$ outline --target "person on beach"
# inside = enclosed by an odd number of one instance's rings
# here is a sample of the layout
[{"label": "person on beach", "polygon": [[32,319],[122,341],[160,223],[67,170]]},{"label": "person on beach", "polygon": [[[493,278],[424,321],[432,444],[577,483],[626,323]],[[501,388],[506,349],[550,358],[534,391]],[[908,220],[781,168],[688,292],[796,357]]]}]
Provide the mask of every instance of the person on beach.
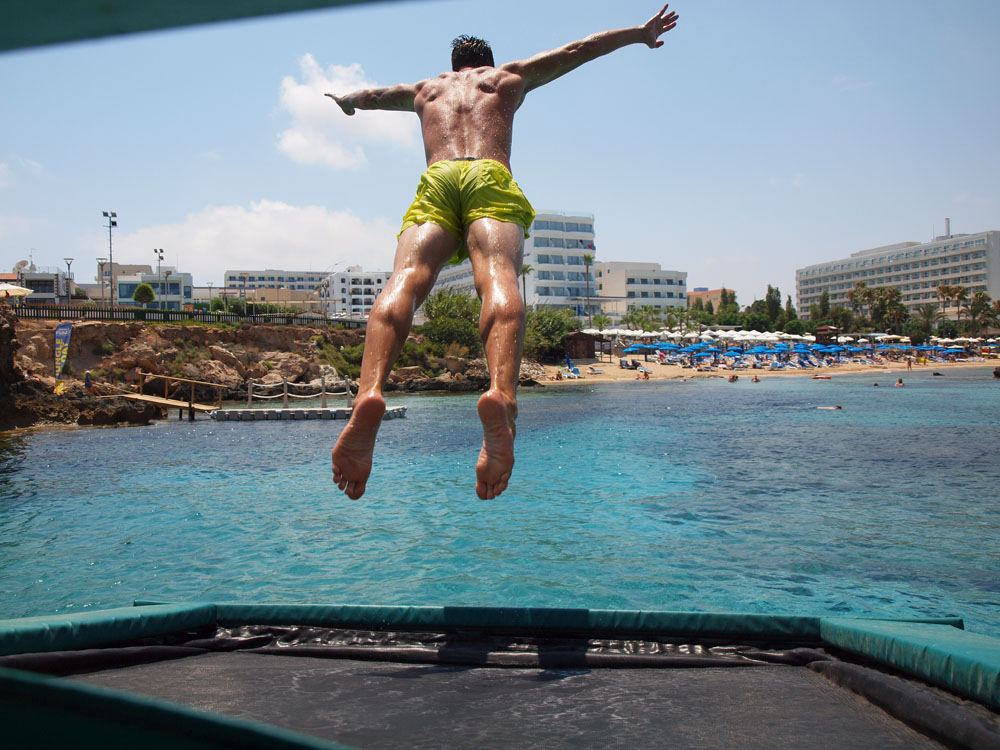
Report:
[{"label": "person on beach", "polygon": [[471,259],[475,287],[482,301],[480,327],[491,383],[477,404],[485,436],[476,467],[476,493],[482,499],[493,499],[506,489],[514,464],[516,397],[525,328],[525,308],[517,280],[522,264],[523,242],[535,212],[511,176],[510,157],[514,114],[528,93],[590,61],[633,43],[662,47],[660,36],[675,27],[678,17],[665,6],[643,25],[598,33],[559,48],[496,67],[488,42],[463,35],[452,43],[452,70],[417,83],[362,90],[341,96],[327,93],[348,116],[360,109],[414,111],[419,118],[428,168],[420,179],[415,200],[406,213],[398,239],[393,272],[369,315],[358,392],[351,417],[332,451],[333,480],[351,499],[362,497],[370,474],[376,434],[386,408],[382,389],[409,333],[414,312],[428,295],[444,263]]}]

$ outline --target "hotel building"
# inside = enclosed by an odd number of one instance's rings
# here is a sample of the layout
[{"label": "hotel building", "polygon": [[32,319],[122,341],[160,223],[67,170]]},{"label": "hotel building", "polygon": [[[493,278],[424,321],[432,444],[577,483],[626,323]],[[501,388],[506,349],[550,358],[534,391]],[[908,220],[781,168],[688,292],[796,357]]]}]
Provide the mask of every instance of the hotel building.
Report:
[{"label": "hotel building", "polygon": [[949,223],[946,219],[946,233],[927,243],[905,242],[857,252],[846,258],[813,265],[796,270],[796,308],[800,317],[808,318],[810,305],[818,302],[825,291],[828,295],[831,306],[851,307],[846,294],[859,281],[864,281],[868,287],[895,287],[901,291],[901,301],[911,312],[917,307],[928,302],[941,302],[935,289],[942,285],[963,285],[972,293],[985,291],[994,299],[1000,296],[1000,231],[993,230],[970,234],[951,235]]},{"label": "hotel building", "polygon": [[327,313],[330,317],[347,315],[353,317],[367,317],[377,296],[381,292],[391,273],[390,271],[364,271],[361,266],[350,266],[345,269],[328,275],[324,278]]},{"label": "hotel building", "polygon": [[687,273],[673,270],[663,270],[659,264],[647,262],[601,262],[595,264],[598,298],[602,312],[617,321],[629,311],[639,307],[649,307],[661,312],[674,308],[685,308],[687,304]]}]

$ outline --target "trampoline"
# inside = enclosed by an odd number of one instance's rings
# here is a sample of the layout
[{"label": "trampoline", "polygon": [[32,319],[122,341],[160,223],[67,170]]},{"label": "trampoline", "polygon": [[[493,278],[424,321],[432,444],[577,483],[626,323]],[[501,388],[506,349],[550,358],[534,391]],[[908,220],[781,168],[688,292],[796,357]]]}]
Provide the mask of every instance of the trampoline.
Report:
[{"label": "trampoline", "polygon": [[216,603],[171,604],[140,602],[138,606],[94,613],[0,621],[0,712],[11,747],[54,747],[81,742],[102,746],[323,748],[446,747],[483,749],[518,746],[573,747],[795,747],[878,748],[1000,747],[1000,642],[963,631],[961,620],[880,620],[741,614],[549,609],[224,604]]}]

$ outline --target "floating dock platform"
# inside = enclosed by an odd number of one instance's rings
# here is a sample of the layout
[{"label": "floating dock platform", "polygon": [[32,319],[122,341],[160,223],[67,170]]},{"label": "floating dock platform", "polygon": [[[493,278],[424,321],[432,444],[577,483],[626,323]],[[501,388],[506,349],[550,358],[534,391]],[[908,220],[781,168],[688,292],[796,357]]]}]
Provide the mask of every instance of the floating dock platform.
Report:
[{"label": "floating dock platform", "polygon": [[[251,421],[274,420],[307,420],[325,419],[329,420],[348,419],[352,412],[352,408],[262,408],[258,409],[236,408],[234,409],[217,409],[210,413],[211,418],[220,421]],[[383,420],[405,417],[406,410],[405,406],[387,407]]]}]

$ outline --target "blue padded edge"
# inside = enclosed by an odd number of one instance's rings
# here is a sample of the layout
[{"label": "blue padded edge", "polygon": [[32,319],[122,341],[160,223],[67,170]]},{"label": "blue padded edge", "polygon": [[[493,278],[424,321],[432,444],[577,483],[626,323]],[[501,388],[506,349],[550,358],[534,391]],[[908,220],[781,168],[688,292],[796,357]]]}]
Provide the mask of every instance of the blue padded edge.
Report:
[{"label": "blue padded edge", "polygon": [[1000,639],[972,633],[945,625],[914,622],[882,621],[847,618],[822,618],[821,634],[824,641],[854,653],[863,655],[949,689],[959,694],[981,702],[995,709],[1000,709]]},{"label": "blue padded edge", "polygon": [[108,610],[6,620],[0,620],[0,655],[76,649],[213,625],[216,621],[216,606],[209,603],[165,604],[140,608],[128,607]]}]

